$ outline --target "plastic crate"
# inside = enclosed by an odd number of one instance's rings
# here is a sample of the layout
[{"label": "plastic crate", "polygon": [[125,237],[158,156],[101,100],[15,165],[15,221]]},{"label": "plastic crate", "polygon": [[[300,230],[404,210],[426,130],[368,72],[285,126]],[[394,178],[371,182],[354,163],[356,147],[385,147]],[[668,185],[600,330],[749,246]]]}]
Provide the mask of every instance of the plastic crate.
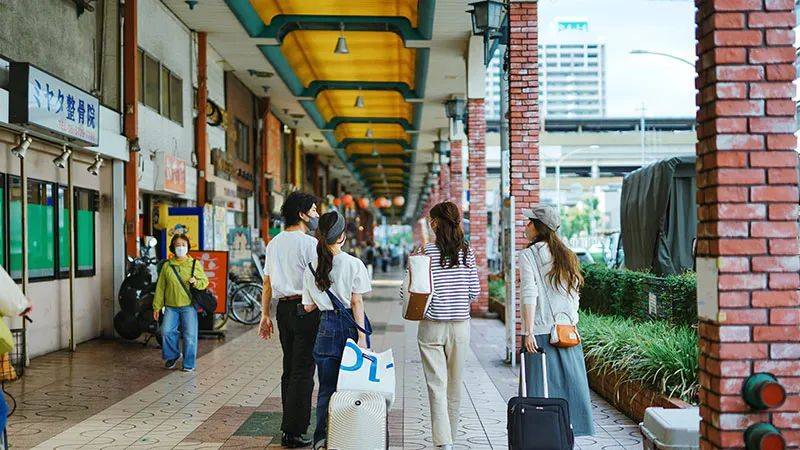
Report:
[{"label": "plastic crate", "polygon": [[698,408],[668,409],[657,407],[646,408],[643,422],[639,425],[643,438],[642,446],[644,450],[699,450],[699,429],[700,417]]}]

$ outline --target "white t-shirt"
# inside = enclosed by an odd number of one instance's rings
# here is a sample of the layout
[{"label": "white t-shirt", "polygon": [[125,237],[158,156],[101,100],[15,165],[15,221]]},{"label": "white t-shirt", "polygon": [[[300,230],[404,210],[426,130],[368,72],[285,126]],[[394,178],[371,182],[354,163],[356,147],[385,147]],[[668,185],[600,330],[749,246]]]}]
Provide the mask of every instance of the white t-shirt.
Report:
[{"label": "white t-shirt", "polygon": [[272,289],[272,299],[279,299],[284,297],[302,295],[303,291],[303,274],[308,263],[316,260],[316,250],[317,240],[301,231],[283,231],[274,237],[267,245],[264,272],[265,276],[269,276]]},{"label": "white t-shirt", "polygon": [[[334,256],[332,269],[329,276],[332,282],[331,289],[337,296],[346,308],[350,308],[351,294],[364,294],[371,291],[371,282],[365,265],[361,260],[346,253],[342,252]],[[320,291],[316,285],[313,272],[307,267],[304,276],[304,285],[302,303],[306,305],[316,304],[319,309],[324,311],[335,309],[332,302],[324,291]],[[316,270],[317,263],[315,254],[313,265]]]}]

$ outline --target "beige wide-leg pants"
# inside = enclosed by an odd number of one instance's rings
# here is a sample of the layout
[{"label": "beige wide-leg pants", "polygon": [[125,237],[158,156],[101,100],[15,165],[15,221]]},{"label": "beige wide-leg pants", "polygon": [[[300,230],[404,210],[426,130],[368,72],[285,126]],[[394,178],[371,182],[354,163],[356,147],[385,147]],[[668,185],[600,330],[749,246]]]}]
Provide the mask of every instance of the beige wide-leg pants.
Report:
[{"label": "beige wide-leg pants", "polygon": [[459,415],[462,390],[462,374],[469,345],[470,327],[469,320],[461,321],[434,321],[424,320],[419,323],[418,342],[423,369],[427,384],[431,415],[434,445],[439,446],[454,443]]}]

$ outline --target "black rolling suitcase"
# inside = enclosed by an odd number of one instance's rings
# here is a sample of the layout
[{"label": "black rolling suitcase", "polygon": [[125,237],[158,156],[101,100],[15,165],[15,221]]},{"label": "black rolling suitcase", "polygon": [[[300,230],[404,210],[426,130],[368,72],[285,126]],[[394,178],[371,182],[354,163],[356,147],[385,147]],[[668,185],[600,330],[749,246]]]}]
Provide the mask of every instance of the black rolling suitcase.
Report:
[{"label": "black rolling suitcase", "polygon": [[[574,438],[570,421],[568,402],[564,399],[549,398],[547,379],[547,366],[544,350],[539,350],[528,362],[525,351],[521,352],[520,363],[520,396],[511,398],[508,404],[508,416],[507,422],[509,445],[509,450],[573,450]],[[544,394],[544,398],[535,398],[527,396],[528,391],[527,386],[530,381],[526,377],[526,365],[540,363],[542,367]],[[541,358],[539,363],[532,358]]]}]

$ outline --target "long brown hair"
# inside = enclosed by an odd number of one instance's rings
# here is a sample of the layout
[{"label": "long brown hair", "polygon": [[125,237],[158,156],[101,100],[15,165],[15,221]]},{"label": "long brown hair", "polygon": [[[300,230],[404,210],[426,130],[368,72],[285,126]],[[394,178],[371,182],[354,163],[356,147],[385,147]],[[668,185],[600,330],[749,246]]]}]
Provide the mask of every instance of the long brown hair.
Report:
[{"label": "long brown hair", "polygon": [[436,226],[434,230],[436,239],[435,243],[440,253],[440,264],[443,269],[447,263],[448,267],[453,267],[459,264],[459,255],[462,259],[461,264],[467,266],[467,257],[469,250],[461,224],[461,215],[456,205],[451,202],[443,202],[434,206],[430,211],[430,218],[436,221]]},{"label": "long brown hair", "polygon": [[[335,210],[324,214],[320,217],[318,228],[316,232],[317,244],[317,253],[318,261],[314,276],[316,285],[321,291],[325,291],[331,287],[330,273],[332,269],[334,255],[331,250],[327,240],[328,233],[338,220],[339,215]],[[342,234],[339,234],[334,242],[338,241]]]},{"label": "long brown hair", "polygon": [[536,219],[531,219],[538,234],[536,239],[529,244],[529,248],[537,242],[545,242],[552,256],[552,267],[546,276],[548,283],[555,289],[560,291],[565,285],[567,294],[573,291],[578,292],[583,285],[584,281],[580,268],[580,264],[576,254],[566,246],[558,236],[557,233],[549,228],[540,221]]}]

